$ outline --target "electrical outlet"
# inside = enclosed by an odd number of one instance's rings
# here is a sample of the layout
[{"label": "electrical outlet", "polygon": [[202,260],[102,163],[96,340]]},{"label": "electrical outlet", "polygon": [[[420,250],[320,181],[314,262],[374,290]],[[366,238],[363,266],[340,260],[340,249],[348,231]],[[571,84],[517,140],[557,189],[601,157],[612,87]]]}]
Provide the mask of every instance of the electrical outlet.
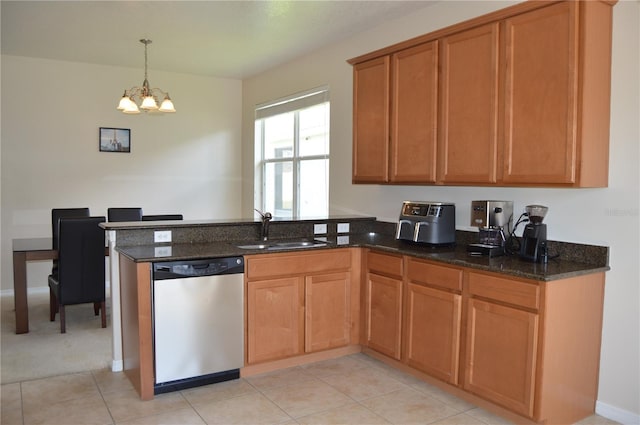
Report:
[{"label": "electrical outlet", "polygon": [[326,234],[327,232],[327,224],[314,224],[314,234]]},{"label": "electrical outlet", "polygon": [[350,227],[349,223],[338,223],[337,228],[337,233],[349,233],[349,229]]},{"label": "electrical outlet", "polygon": [[154,234],[154,242],[157,243],[162,243],[171,242],[172,238],[172,232],[169,230],[165,231],[155,231]]},{"label": "electrical outlet", "polygon": [[170,246],[158,246],[160,247],[155,247],[154,254],[155,257],[168,257],[172,255],[172,247]]}]

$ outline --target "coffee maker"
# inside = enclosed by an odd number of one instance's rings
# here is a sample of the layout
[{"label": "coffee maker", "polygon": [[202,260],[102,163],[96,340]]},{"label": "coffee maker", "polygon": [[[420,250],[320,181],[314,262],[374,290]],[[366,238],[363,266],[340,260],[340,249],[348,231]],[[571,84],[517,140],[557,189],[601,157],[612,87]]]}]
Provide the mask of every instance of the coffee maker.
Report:
[{"label": "coffee maker", "polygon": [[511,225],[513,209],[513,202],[509,201],[472,201],[471,206],[471,225],[479,228],[479,242],[467,245],[467,251],[472,255],[480,255],[493,257],[505,254],[505,247],[506,241],[504,228],[508,231]]},{"label": "coffee maker", "polygon": [[529,222],[525,227],[523,232],[520,253],[521,258],[528,261],[539,262],[546,262],[547,258],[547,227],[542,222],[549,208],[541,205],[528,205],[525,209],[528,216]]}]

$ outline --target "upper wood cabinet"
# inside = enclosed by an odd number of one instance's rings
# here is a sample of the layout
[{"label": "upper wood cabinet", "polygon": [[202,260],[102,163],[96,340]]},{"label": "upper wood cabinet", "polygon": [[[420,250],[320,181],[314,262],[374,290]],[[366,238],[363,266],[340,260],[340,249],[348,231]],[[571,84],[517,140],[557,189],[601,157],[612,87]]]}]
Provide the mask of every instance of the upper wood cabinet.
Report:
[{"label": "upper wood cabinet", "polygon": [[355,65],[353,70],[354,80],[354,88],[353,95],[354,103],[353,126],[353,181],[359,183],[383,183],[388,181],[389,133],[389,94],[390,58],[386,56]]},{"label": "upper wood cabinet", "polygon": [[446,184],[465,183],[493,183],[497,181],[498,130],[499,100],[498,96],[499,56],[499,23],[492,23],[443,38],[441,44],[441,92],[439,138],[438,181]]},{"label": "upper wood cabinet", "polygon": [[436,182],[436,165],[437,73],[438,52],[436,41],[405,49],[393,54],[354,65],[354,114],[353,181],[361,183],[405,183]]},{"label": "upper wood cabinet", "polygon": [[390,181],[395,183],[436,182],[436,133],[438,72],[438,44],[434,41],[401,51],[392,55],[391,140],[391,172]]},{"label": "upper wood cabinet", "polygon": [[[354,159],[353,182],[358,183],[401,183],[559,187],[606,187],[608,183],[611,61],[612,7],[616,1],[541,1],[531,0],[349,60],[354,67]],[[379,65],[378,81],[358,75],[375,64]],[[372,179],[366,172],[375,167],[379,174]],[[435,99],[438,106],[432,113],[429,107]],[[371,114],[374,109],[383,113]]]},{"label": "upper wood cabinet", "polygon": [[564,2],[510,18],[505,21],[506,57],[504,135],[505,133],[504,181],[516,183],[572,183],[576,182],[577,154],[577,131],[578,33],[578,12],[576,3]]}]

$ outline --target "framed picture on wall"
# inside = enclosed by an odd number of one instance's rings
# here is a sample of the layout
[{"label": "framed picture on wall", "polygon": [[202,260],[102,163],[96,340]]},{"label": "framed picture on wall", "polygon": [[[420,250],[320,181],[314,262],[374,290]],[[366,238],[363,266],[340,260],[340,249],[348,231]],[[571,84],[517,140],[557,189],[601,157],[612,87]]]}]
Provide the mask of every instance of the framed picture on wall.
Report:
[{"label": "framed picture on wall", "polygon": [[131,141],[130,137],[131,133],[129,129],[112,128],[100,127],[99,132],[99,148],[100,152],[122,152],[129,153],[131,150]]}]

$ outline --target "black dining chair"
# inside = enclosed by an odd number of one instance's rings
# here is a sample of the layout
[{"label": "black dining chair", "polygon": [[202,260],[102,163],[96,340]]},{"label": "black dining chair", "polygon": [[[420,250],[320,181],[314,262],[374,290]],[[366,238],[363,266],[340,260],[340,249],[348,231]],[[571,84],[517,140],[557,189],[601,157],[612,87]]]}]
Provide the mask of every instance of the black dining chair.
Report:
[{"label": "black dining chair", "polygon": [[140,221],[142,220],[142,208],[132,207],[128,207],[124,208],[108,208],[107,213],[108,222]]},{"label": "black dining chair", "polygon": [[86,303],[94,303],[94,312],[96,316],[101,311],[102,328],[106,328],[105,261],[105,239],[104,230],[98,225],[106,221],[104,216],[92,217],[60,218],[58,228],[58,270],[47,278],[50,290],[50,320],[54,322],[56,313],[60,313],[61,333],[66,333],[65,306]]},{"label": "black dining chair", "polygon": [[[89,208],[85,207],[86,208],[57,208],[51,210],[52,234],[52,248],[57,251],[58,249],[58,223],[61,218],[84,217],[90,217],[90,212]],[[52,270],[51,274],[56,274],[58,265],[57,264],[57,260],[53,260]]]},{"label": "black dining chair", "polygon": [[155,221],[176,220],[183,220],[183,215],[181,214],[161,214],[159,215],[143,215],[142,217],[142,221]]}]

